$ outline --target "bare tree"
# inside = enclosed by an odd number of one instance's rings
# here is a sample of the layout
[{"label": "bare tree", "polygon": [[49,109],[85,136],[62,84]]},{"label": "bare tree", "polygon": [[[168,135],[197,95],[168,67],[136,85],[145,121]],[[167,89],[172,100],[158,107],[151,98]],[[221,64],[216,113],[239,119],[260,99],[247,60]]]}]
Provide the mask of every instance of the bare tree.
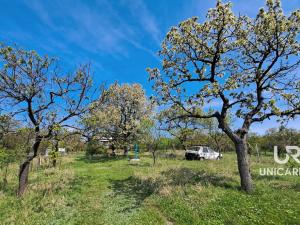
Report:
[{"label": "bare tree", "polygon": [[91,84],[90,65],[85,65],[81,66],[73,73],[64,75],[60,74],[57,68],[56,60],[47,56],[40,56],[34,51],[27,51],[17,47],[13,48],[8,46],[1,45],[0,54],[1,65],[0,76],[0,92],[1,104],[4,104],[3,109],[7,111],[16,118],[24,117],[32,126],[34,130],[34,140],[30,151],[20,166],[19,175],[19,185],[17,194],[21,197],[26,189],[28,181],[29,166],[31,161],[36,157],[42,140],[51,138],[55,130],[60,129],[70,123],[75,123],[76,118],[88,110],[87,106],[90,101],[87,95],[91,89]]}]

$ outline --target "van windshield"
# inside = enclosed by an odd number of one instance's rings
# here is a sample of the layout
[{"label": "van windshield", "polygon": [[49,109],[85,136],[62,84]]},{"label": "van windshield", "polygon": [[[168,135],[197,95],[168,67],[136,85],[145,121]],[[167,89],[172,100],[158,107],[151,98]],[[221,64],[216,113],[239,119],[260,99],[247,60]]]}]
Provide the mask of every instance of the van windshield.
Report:
[{"label": "van windshield", "polygon": [[214,153],[215,151],[213,149],[209,148],[208,147],[209,152]]},{"label": "van windshield", "polygon": [[203,152],[208,153],[214,153],[214,151],[209,147],[204,147],[203,150]]}]

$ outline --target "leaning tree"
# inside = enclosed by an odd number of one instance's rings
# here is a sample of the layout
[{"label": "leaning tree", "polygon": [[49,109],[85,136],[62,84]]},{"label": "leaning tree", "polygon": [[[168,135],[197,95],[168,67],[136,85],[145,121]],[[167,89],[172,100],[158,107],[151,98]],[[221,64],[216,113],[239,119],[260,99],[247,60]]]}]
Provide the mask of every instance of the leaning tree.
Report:
[{"label": "leaning tree", "polygon": [[[158,104],[173,107],[181,107],[184,113],[178,117],[216,118],[220,129],[224,131],[231,140],[235,146],[242,189],[248,192],[253,189],[247,153],[247,135],[252,124],[261,122],[272,117],[285,118],[293,118],[300,113],[300,88],[299,75],[296,70],[300,62],[299,58],[300,48],[298,40],[300,25],[300,10],[294,11],[288,16],[284,14],[279,0],[268,0],[265,8],[261,8],[255,18],[250,18],[246,16],[236,16],[231,9],[231,4],[218,1],[215,8],[209,10],[205,22],[201,23],[194,17],[182,22],[177,26],[171,28],[162,44],[160,54],[163,59],[162,68],[163,74],[158,68],[148,69],[150,75],[149,79],[154,81],[153,88],[156,92],[156,99]],[[235,115],[237,122],[231,127],[226,121],[229,111]],[[200,114],[196,110],[208,105],[214,109],[211,113],[207,110]]]},{"label": "leaning tree", "polygon": [[76,118],[86,112],[88,104],[90,100],[87,95],[91,89],[91,84],[90,65],[85,65],[81,66],[73,73],[62,75],[58,68],[56,59],[45,56],[40,56],[34,51],[28,51],[15,47],[6,46],[2,44],[0,50],[0,58],[1,62],[0,75],[0,94],[2,109],[17,119],[25,119],[24,124],[31,124],[34,131],[34,137],[32,141],[32,146],[26,157],[20,165],[18,195],[21,196],[26,189],[28,181],[29,166],[31,162],[37,155],[42,140],[51,138],[55,132],[65,126],[75,122]]}]

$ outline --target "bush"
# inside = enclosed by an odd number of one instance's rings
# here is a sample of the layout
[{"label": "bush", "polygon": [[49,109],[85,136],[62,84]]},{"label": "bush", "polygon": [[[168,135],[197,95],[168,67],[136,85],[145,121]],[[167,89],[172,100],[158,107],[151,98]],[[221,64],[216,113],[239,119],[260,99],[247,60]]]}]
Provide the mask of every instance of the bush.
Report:
[{"label": "bush", "polygon": [[107,149],[103,146],[99,145],[100,144],[95,141],[92,141],[88,142],[88,143],[86,147],[86,154],[87,156],[91,156],[95,155],[102,154],[106,153]]}]

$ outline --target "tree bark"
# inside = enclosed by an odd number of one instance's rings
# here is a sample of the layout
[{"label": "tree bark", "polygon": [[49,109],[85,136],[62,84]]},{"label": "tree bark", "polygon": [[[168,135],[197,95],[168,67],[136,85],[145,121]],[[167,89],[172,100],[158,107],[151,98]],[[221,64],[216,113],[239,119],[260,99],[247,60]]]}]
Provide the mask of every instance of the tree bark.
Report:
[{"label": "tree bark", "polygon": [[156,153],[155,155],[156,151],[154,150],[152,150],[153,163],[153,167],[156,163]]},{"label": "tree bark", "polygon": [[253,186],[251,177],[249,161],[248,162],[247,135],[249,128],[245,127],[244,131],[239,130],[239,132],[235,133],[232,131],[225,121],[224,116],[223,117],[219,115],[217,117],[219,124],[219,128],[221,128],[227,136],[231,139],[235,146],[237,157],[238,165],[238,169],[240,177],[241,189],[249,193],[253,190]]},{"label": "tree bark", "polygon": [[30,165],[31,161],[37,156],[37,152],[41,142],[42,138],[39,136],[37,136],[35,142],[32,147],[33,153],[34,154],[30,153],[28,154],[26,159],[24,160],[20,166],[19,175],[19,184],[17,192],[17,196],[20,197],[23,195],[26,190],[28,182],[28,177]]},{"label": "tree bark", "polygon": [[54,168],[55,168],[57,164],[57,160],[58,148],[59,141],[57,139],[55,142],[55,151],[52,163]]},{"label": "tree bark", "polygon": [[114,145],[112,143],[111,148],[112,152],[112,156],[116,156],[115,149],[116,149]]},{"label": "tree bark", "polygon": [[57,164],[57,161],[55,157],[52,162],[53,167],[55,168]]},{"label": "tree bark", "polygon": [[9,163],[7,163],[5,169],[5,171],[3,181],[3,186],[2,187],[4,191],[6,188],[7,182],[8,184],[7,177],[8,171]]},{"label": "tree bark", "polygon": [[129,147],[125,145],[123,149],[124,150],[124,154],[123,152],[124,156],[128,156]]},{"label": "tree bark", "polygon": [[28,181],[29,168],[31,160],[29,156],[20,166],[19,177],[19,185],[18,189],[17,194],[19,197],[23,195],[27,187]]},{"label": "tree bark", "polygon": [[251,176],[250,169],[247,152],[247,142],[244,140],[240,140],[235,143],[235,145],[236,151],[238,164],[238,168],[240,177],[241,186],[242,190],[247,191],[245,192],[250,192],[253,190],[253,186]]}]

